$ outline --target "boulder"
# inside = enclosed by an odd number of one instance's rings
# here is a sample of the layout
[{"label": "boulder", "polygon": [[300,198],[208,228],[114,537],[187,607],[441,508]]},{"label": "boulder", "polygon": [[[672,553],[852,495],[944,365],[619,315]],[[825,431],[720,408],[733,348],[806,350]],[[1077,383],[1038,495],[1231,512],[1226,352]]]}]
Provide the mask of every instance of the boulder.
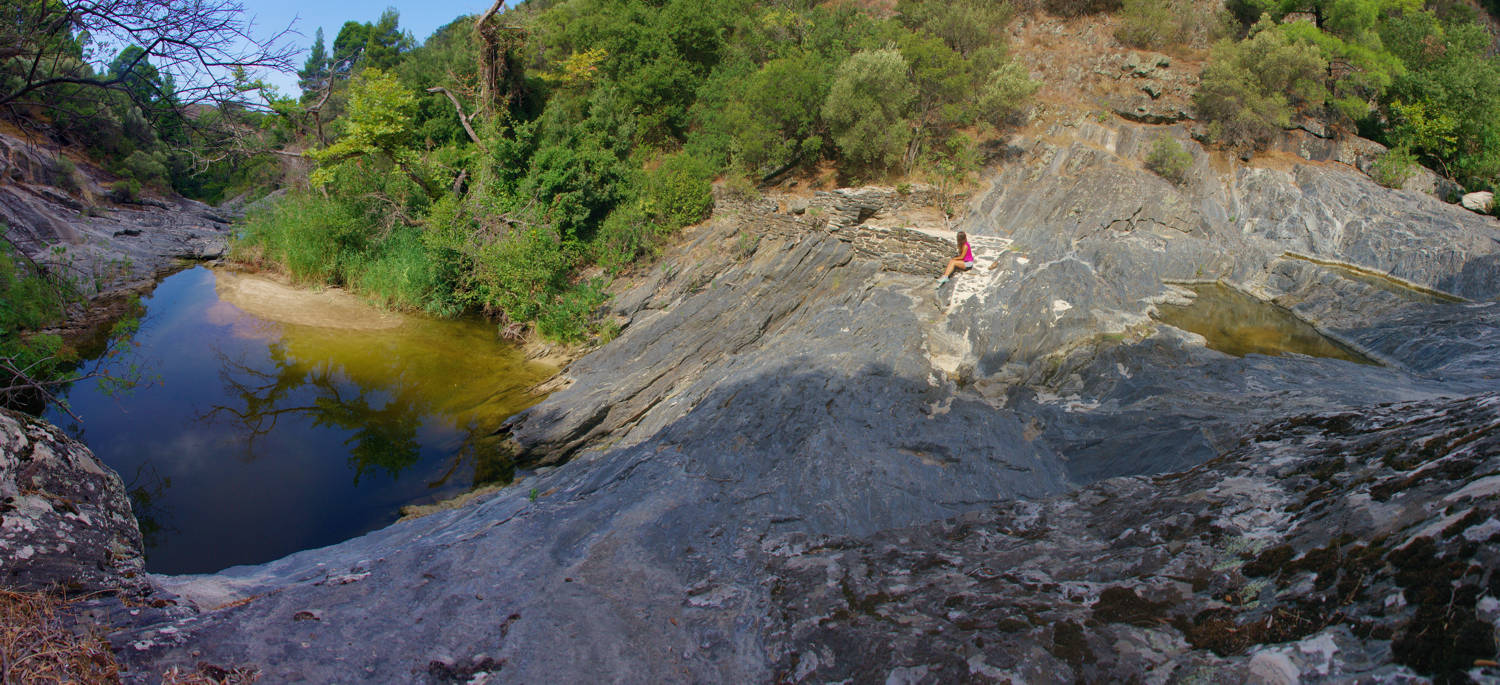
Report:
[{"label": "boulder", "polygon": [[58,588],[74,593],[121,590],[138,593],[147,587],[143,567],[141,535],[121,478],[101,463],[84,445],[66,436],[59,428],[24,415],[0,408],[0,586],[28,590]]},{"label": "boulder", "polygon": [[1486,213],[1490,211],[1493,207],[1494,201],[1494,196],[1492,192],[1486,191],[1463,194],[1461,201],[1462,206],[1475,212]]}]

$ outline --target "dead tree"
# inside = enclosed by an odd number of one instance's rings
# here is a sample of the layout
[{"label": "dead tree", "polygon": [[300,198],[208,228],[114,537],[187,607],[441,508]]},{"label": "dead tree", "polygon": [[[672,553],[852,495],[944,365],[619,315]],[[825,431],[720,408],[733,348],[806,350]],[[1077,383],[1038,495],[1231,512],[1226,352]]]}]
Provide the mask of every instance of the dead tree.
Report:
[{"label": "dead tree", "polygon": [[480,41],[480,54],[479,58],[481,94],[480,112],[489,115],[505,111],[524,94],[520,65],[513,55],[513,49],[525,31],[522,26],[502,25],[495,21],[496,14],[505,6],[505,0],[497,0],[476,20],[475,31]]}]

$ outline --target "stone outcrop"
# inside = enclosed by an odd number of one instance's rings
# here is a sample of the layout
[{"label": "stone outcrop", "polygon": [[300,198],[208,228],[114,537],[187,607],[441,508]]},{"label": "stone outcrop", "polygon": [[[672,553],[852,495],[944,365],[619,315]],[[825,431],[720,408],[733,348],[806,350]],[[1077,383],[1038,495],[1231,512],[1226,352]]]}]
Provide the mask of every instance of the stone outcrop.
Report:
[{"label": "stone outcrop", "polygon": [[[1494,221],[1417,192],[1383,189],[1353,168],[1332,163],[1242,165],[1210,156],[1183,129],[1083,121],[1011,140],[988,184],[956,222],[893,190],[727,201],[611,303],[622,335],[567,369],[571,384],[505,426],[523,461],[538,468],[514,488],[328,548],[207,576],[156,579],[177,606],[138,612],[113,638],[136,675],[178,665],[257,666],[269,680],[453,681],[492,676],[509,681],[732,681],[1107,679],[1144,673],[1188,679],[1199,673],[1436,677],[1484,659],[1483,629],[1495,629],[1494,559],[1477,546],[1491,534],[1495,379],[1500,363],[1500,236]],[[1281,307],[1381,364],[1302,356],[1229,356],[1152,317],[1161,304],[1189,299],[1181,282],[1220,281]],[[1190,183],[1178,187],[1141,167],[1145,152],[1158,135],[1175,135],[1195,158]],[[973,235],[981,263],[939,290],[933,279],[956,228]],[[1431,629],[1458,648],[1413,659]],[[1446,586],[1458,600],[1435,629],[1432,598]],[[1448,572],[1447,586],[1412,578],[1422,568]]]},{"label": "stone outcrop", "polygon": [[180,198],[145,198],[131,205],[109,201],[110,175],[86,162],[62,164],[63,152],[0,133],[0,221],[6,239],[33,259],[46,264],[74,281],[87,296],[113,291],[148,281],[177,266],[180,260],[203,260],[221,257],[227,247],[231,218],[199,202]]},{"label": "stone outcrop", "polygon": [[108,591],[143,592],[147,586],[143,566],[141,536],[120,477],[105,466],[84,446],[47,423],[0,408],[0,587],[29,590],[58,589],[74,594]]},{"label": "stone outcrop", "polygon": [[1014,503],[939,523],[889,531],[867,538],[791,536],[768,545],[768,580],[784,651],[774,677],[783,682],[877,682],[902,673],[922,682],[1004,681],[1041,683],[1212,680],[1216,682],[1399,681],[1421,674],[1451,683],[1500,675],[1493,665],[1500,596],[1500,395],[1281,419],[1254,433],[1227,455],[1178,475],[1108,479],[1056,500]]}]

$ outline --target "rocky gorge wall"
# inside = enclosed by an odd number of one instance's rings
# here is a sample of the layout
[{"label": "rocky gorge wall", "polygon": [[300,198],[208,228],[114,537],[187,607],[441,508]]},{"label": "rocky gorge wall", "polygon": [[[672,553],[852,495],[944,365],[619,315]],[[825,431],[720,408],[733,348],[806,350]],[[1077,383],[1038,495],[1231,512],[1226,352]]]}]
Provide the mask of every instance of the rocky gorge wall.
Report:
[{"label": "rocky gorge wall", "polygon": [[[718,211],[610,303],[622,335],[568,367],[566,387],[502,427],[532,472],[516,487],[327,548],[206,576],[152,577],[160,607],[96,606],[133,677],[144,682],[169,667],[256,668],[270,682],[618,681],[1064,681],[1129,677],[1189,680],[1219,673],[1265,679],[1494,675],[1496,599],[1494,454],[1500,235],[1493,221],[1412,191],[1389,191],[1341,165],[1275,157],[1248,166],[1213,158],[1180,129],[1078,120],[1015,138],[997,157],[986,189],[951,223],[926,194],[870,189],[770,198],[719,197]],[[1181,283],[1214,279],[1281,305],[1382,363],[1373,365],[1300,355],[1234,357],[1206,348],[1203,337],[1156,322],[1157,307],[1191,297]],[[1141,168],[1144,151],[1163,132],[1179,137],[1196,158],[1191,184],[1179,188]],[[936,289],[934,277],[956,228],[973,235],[979,267]],[[1457,647],[1422,660],[1433,633]]]},{"label": "rocky gorge wall", "polygon": [[66,153],[41,143],[0,132],[0,226],[6,239],[31,258],[47,265],[76,283],[86,297],[151,282],[183,260],[196,261],[221,257],[226,249],[233,214],[181,197],[146,197],[134,203],[118,203],[109,199],[113,177],[88,162],[60,162]]}]

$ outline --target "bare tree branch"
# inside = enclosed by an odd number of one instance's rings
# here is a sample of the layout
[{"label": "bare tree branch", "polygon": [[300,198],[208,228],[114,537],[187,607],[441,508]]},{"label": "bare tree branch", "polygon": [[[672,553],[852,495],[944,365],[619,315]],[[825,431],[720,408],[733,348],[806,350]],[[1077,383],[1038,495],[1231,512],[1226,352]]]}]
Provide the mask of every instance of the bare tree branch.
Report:
[{"label": "bare tree branch", "polygon": [[488,151],[487,147],[477,135],[471,126],[469,118],[464,113],[461,104],[455,95],[446,88],[442,87],[433,87],[426,90],[430,93],[442,93],[447,97],[454,107],[456,111],[460,122],[471,140],[483,150]]},{"label": "bare tree branch", "polygon": [[[161,72],[171,75],[177,87],[170,100],[182,106],[231,103],[254,108],[242,88],[241,75],[254,70],[292,71],[296,49],[285,42],[290,26],[262,39],[254,36],[243,5],[235,0],[60,0],[19,3],[6,13],[6,24],[0,27],[0,53],[12,58],[24,58],[31,66],[26,72],[15,72],[9,86],[0,90],[0,107],[33,93],[68,85],[114,90],[140,97],[124,85],[146,60]],[[143,52],[116,74],[96,52],[116,50],[128,46],[140,46]],[[50,61],[52,66],[42,69],[41,64]]]}]

